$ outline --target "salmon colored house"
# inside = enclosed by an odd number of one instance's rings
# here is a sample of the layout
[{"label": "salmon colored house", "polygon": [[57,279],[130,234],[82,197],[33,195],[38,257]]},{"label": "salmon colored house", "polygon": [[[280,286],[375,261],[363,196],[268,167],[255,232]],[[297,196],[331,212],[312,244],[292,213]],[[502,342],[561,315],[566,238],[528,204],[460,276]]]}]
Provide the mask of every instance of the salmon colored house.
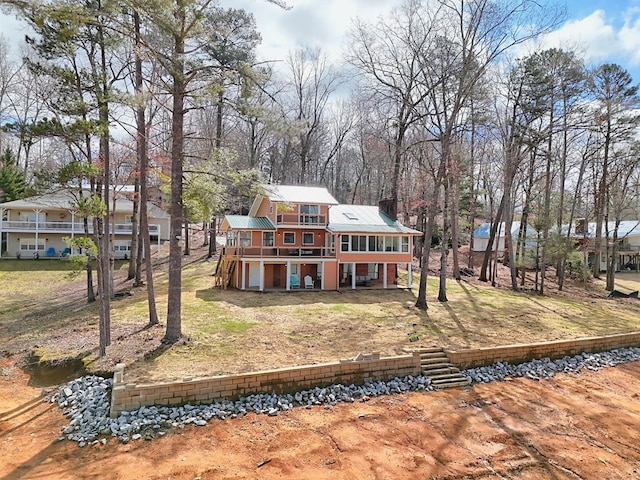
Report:
[{"label": "salmon colored house", "polygon": [[[411,287],[411,266],[414,237],[423,233],[407,227],[395,219],[395,203],[384,201],[380,206],[340,205],[325,188],[275,185],[265,185],[263,193],[256,197],[248,215],[227,215],[220,226],[226,237],[226,244],[223,248],[215,273],[216,285],[224,288],[231,287],[243,290],[292,290],[303,289],[326,290],[355,289],[361,287],[384,288]],[[399,284],[399,267],[408,271],[403,285]]]}]

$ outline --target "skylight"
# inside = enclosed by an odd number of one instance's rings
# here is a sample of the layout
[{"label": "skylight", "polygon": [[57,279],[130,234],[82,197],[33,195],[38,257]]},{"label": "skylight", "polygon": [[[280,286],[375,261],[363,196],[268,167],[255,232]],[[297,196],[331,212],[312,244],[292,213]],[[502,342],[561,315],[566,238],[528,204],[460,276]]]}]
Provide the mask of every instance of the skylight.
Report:
[{"label": "skylight", "polygon": [[343,215],[349,219],[350,220],[358,220],[358,217],[354,214],[350,212],[343,212]]}]

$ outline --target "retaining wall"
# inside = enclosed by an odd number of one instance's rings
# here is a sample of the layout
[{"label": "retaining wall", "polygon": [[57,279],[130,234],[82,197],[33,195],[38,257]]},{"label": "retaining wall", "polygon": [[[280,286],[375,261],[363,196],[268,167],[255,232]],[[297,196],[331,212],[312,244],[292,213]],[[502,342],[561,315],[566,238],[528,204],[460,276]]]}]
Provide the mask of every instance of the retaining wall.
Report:
[{"label": "retaining wall", "polygon": [[256,393],[290,393],[315,387],[321,387],[339,383],[347,385],[352,384],[362,384],[370,380],[387,380],[408,375],[419,375],[421,371],[419,353],[381,358],[379,354],[360,355],[354,359],[322,364],[249,373],[201,378],[185,378],[184,380],[150,384],[126,384],[124,380],[124,365],[120,364],[115,369],[110,412],[112,417],[118,416],[123,410],[134,410],[144,406],[170,406],[186,404],[204,404],[226,399],[234,399]]},{"label": "retaining wall", "polygon": [[531,344],[510,345],[506,346],[459,350],[444,350],[452,363],[461,369],[473,368],[505,361],[513,364],[517,364],[540,358],[549,358],[554,359],[576,355],[583,352],[594,353],[606,351],[619,348],[640,346],[640,331],[622,334],[597,337],[592,337],[570,340],[553,341]]}]

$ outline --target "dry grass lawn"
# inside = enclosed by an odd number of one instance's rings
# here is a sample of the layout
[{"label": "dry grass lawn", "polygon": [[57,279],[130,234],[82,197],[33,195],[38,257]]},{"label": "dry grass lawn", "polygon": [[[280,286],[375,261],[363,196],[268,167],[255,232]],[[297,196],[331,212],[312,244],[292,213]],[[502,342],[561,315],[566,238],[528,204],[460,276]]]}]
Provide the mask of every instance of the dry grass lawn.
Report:
[{"label": "dry grass lawn", "polygon": [[[264,293],[214,289],[211,275],[216,264],[194,254],[183,269],[183,332],[186,340],[170,347],[161,344],[166,303],[167,275],[161,264],[155,278],[161,326],[144,328],[148,320],[145,288],[131,289],[124,266],[118,266],[115,289],[130,291],[133,295],[112,301],[112,343],[105,358],[96,358],[97,318],[95,305],[87,305],[84,299],[85,277],[69,279],[66,263],[58,261],[0,261],[0,284],[3,290],[0,305],[0,342],[5,353],[26,355],[34,351],[47,361],[68,357],[82,357],[90,370],[110,370],[119,361],[127,364],[127,378],[132,381],[153,380],[259,370],[330,361],[354,356],[360,352],[398,353],[406,346],[429,345],[463,348],[533,342],[636,331],[640,320],[640,301],[633,299],[608,299],[599,281],[587,287],[571,286],[561,293],[550,288],[544,298],[532,293],[514,292],[502,287],[495,288],[474,279],[448,282],[448,303],[437,302],[437,279],[430,278],[428,290],[429,309],[425,313],[415,308],[418,280],[416,275],[413,290],[364,290],[336,292],[305,291]],[[640,274],[620,273],[615,285],[624,291],[640,290]],[[409,334],[418,334],[419,343],[409,343]]]}]

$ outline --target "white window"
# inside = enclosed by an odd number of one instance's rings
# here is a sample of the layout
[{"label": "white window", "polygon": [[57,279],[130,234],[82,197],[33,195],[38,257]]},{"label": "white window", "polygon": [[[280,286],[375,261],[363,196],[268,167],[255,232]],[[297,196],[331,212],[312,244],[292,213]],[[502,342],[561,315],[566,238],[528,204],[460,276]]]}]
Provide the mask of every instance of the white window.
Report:
[{"label": "white window", "polygon": [[348,252],[349,250],[350,240],[349,235],[345,235],[347,234],[341,236],[341,251],[344,252]]},{"label": "white window", "polygon": [[288,245],[295,245],[295,232],[284,232],[283,237],[283,244]]},{"label": "white window", "polygon": [[122,254],[123,253],[129,253],[131,250],[131,241],[116,241],[114,244],[114,252]]},{"label": "white window", "polygon": [[300,205],[300,215],[299,222],[302,224],[320,224],[319,205]]},{"label": "white window", "polygon": [[319,206],[317,205],[300,205],[300,213],[303,214],[315,214],[315,215],[319,214]]},{"label": "white window", "polygon": [[262,245],[267,247],[271,247],[274,246],[274,232],[270,231],[266,232],[263,232],[262,237]]},{"label": "white window", "polygon": [[44,213],[40,213],[36,215],[36,213],[34,212],[20,212],[19,215],[19,220],[23,222],[36,222],[36,217],[39,224],[40,223],[44,223],[46,220],[46,214]]},{"label": "white window", "polygon": [[249,247],[252,245],[251,236],[251,231],[240,231],[238,236],[239,242],[238,242],[240,247]]},{"label": "white window", "polygon": [[45,238],[39,238],[37,244],[35,237],[30,238],[20,238],[20,251],[32,252],[41,251],[45,250]]},{"label": "white window", "polygon": [[133,215],[126,215],[125,218],[125,224],[131,224],[133,221]]},{"label": "white window", "polygon": [[351,251],[355,251],[366,252],[367,250],[367,236],[361,235],[351,235]]},{"label": "white window", "polygon": [[400,238],[395,236],[387,236],[385,240],[385,248],[387,252],[396,252],[400,251]]},{"label": "white window", "polygon": [[237,232],[233,231],[228,231],[226,237],[226,245],[229,246],[235,246],[237,241]]},{"label": "white window", "polygon": [[405,236],[401,237],[401,251],[405,253],[409,252],[409,236]]},{"label": "white window", "polygon": [[314,243],[314,236],[313,232],[304,232],[303,235],[302,241],[303,245],[313,245]]},{"label": "white window", "polygon": [[379,265],[378,263],[369,263],[368,266],[368,276],[372,279],[378,279],[379,277],[378,269]]}]

